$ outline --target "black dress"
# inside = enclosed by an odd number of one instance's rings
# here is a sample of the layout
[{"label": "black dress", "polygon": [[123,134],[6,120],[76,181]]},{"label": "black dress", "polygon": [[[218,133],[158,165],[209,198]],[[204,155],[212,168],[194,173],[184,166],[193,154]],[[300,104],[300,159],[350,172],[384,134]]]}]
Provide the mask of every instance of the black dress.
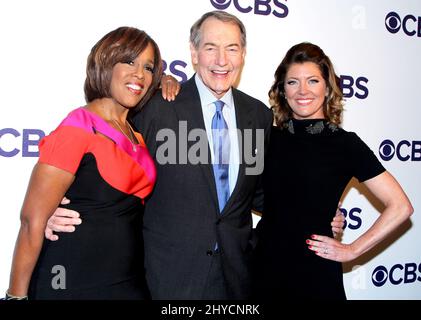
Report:
[{"label": "black dress", "polygon": [[153,161],[145,147],[141,136],[136,132],[136,137],[142,143],[134,145],[121,133],[110,126],[101,118],[83,108],[79,108],[70,113],[55,131],[40,142],[40,162],[74,173],[75,179],[66,194],[72,202],[65,207],[79,212],[82,220],[73,233],[60,233],[57,241],[45,240],[36,266],[32,276],[29,291],[29,299],[144,299],[149,297],[144,272],[142,225],[143,211],[143,200],[152,190],[156,174]]},{"label": "black dress", "polygon": [[259,240],[256,252],[256,268],[254,293],[257,298],[269,300],[282,299],[327,299],[346,300],[343,284],[342,264],[319,257],[307,247],[306,241],[313,234],[332,236],[330,223],[336,211],[338,203],[344,190],[351,178],[355,177],[361,182],[377,176],[385,170],[369,147],[354,133],[346,131],[323,120],[290,120],[286,129],[273,128],[268,151],[265,160],[264,180],[265,203],[263,216],[258,226]]}]

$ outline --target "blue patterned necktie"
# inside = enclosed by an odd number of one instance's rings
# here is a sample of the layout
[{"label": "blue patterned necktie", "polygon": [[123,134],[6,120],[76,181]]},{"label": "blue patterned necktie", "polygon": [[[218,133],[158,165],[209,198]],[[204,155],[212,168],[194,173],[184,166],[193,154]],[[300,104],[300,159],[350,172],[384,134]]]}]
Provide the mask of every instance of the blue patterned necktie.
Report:
[{"label": "blue patterned necktie", "polygon": [[229,188],[229,170],[230,148],[230,144],[228,127],[222,113],[222,109],[225,103],[217,99],[214,103],[216,107],[216,111],[212,121],[212,125],[211,125],[213,141],[214,159],[213,167],[215,182],[217,190],[218,200],[220,212],[222,211],[229,198],[230,193]]}]

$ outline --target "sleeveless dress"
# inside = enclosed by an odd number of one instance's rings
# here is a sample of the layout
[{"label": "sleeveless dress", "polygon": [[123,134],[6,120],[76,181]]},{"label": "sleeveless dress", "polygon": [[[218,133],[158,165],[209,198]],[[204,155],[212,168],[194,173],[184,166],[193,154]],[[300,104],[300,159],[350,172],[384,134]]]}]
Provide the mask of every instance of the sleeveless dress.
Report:
[{"label": "sleeveless dress", "polygon": [[313,299],[346,300],[343,283],[342,264],[319,257],[313,251],[309,250],[306,241],[313,234],[332,236],[330,223],[336,211],[340,199],[351,178],[356,177],[361,183],[386,171],[369,147],[354,133],[346,131],[321,119],[310,120],[290,120],[286,129],[273,128],[265,161],[263,182],[265,199],[263,216],[258,225],[259,242],[256,251],[256,266],[254,294],[258,299],[271,300],[287,299],[307,301]]},{"label": "sleeveless dress", "polygon": [[57,241],[44,240],[42,250],[32,276],[28,295],[30,299],[145,299],[149,297],[144,275],[142,223],[143,213],[143,201],[151,192],[155,183],[156,173],[154,164],[139,133],[135,133],[140,144],[134,145],[119,131],[114,129],[100,117],[83,108],[78,108],[70,113],[54,131],[40,142],[39,149],[40,153],[39,162],[60,168],[74,174],[76,178],[65,195],[72,203],[62,207],[79,211],[82,221],[73,233],[60,233]]}]

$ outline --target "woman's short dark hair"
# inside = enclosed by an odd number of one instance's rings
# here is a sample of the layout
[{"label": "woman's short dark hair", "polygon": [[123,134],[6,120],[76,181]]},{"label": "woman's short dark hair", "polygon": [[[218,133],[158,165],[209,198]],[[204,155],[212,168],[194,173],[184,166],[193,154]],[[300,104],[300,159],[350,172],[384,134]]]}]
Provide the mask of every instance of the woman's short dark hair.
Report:
[{"label": "woman's short dark hair", "polygon": [[110,88],[113,68],[116,64],[136,59],[139,54],[144,51],[150,43],[154,50],[154,71],[151,85],[144,97],[136,108],[141,108],[143,104],[147,101],[159,86],[162,74],[162,62],[159,48],[153,39],[145,32],[136,28],[130,27],[120,27],[107,34],[94,45],[87,59],[86,76],[84,87],[86,102],[90,102],[95,99],[111,97]]},{"label": "woman's short dark hair", "polygon": [[285,93],[284,84],[286,75],[291,65],[298,63],[313,62],[318,66],[326,83],[328,94],[324,102],[323,107],[324,115],[329,122],[340,125],[342,121],[343,103],[343,95],[340,86],[340,79],[336,74],[332,63],[328,56],[324,53],[322,49],[316,45],[308,42],[304,42],[293,46],[288,51],[275,72],[275,80],[269,92],[270,103],[274,112],[274,115],[277,126],[283,127],[287,121],[292,118],[293,113],[285,97]]}]

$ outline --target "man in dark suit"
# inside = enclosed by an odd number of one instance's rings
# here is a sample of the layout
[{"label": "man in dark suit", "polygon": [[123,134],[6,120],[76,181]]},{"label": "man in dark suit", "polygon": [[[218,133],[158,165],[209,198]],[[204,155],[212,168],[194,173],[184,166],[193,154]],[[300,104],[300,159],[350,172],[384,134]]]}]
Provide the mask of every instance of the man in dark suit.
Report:
[{"label": "man in dark suit", "polygon": [[[262,157],[264,150],[264,142],[272,124],[272,112],[261,102],[234,88],[244,62],[246,39],[244,25],[234,16],[222,11],[214,11],[204,15],[191,27],[190,44],[192,60],[197,73],[181,86],[180,92],[174,102],[167,102],[158,94],[134,118],[134,123],[142,133],[151,154],[155,157],[157,169],[157,181],[154,191],[146,205],[144,219],[145,261],[146,277],[153,299],[244,299],[250,296],[251,256],[255,243],[252,232],[252,209],[261,210],[263,201],[260,185],[260,174],[263,170]],[[218,201],[218,190],[214,166],[216,157],[211,132],[216,100],[223,101],[222,113],[229,131],[230,153],[228,168],[229,186],[227,201],[221,208]],[[202,146],[200,155],[190,151],[198,145]],[[194,140],[187,137],[194,130],[199,133]],[[197,164],[199,158],[204,161]],[[206,141],[204,149],[202,141]]]}]

